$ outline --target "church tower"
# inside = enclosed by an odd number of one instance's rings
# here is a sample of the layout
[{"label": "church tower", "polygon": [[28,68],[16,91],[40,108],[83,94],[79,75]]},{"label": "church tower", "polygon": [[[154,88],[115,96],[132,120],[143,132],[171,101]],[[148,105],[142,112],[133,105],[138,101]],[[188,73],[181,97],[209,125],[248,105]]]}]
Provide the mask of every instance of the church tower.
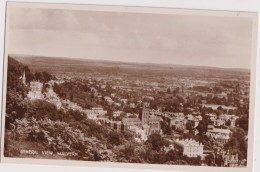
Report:
[{"label": "church tower", "polygon": [[144,124],[149,125],[149,110],[145,108],[144,107],[141,111],[140,118],[141,116],[142,125],[146,125]]}]

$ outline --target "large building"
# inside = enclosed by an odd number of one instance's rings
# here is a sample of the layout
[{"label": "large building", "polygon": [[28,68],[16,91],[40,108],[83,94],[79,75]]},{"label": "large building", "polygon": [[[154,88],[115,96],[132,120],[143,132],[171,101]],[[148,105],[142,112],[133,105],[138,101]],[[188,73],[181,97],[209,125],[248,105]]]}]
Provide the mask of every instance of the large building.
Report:
[{"label": "large building", "polygon": [[173,126],[177,129],[182,129],[183,131],[186,127],[186,124],[187,120],[185,119],[185,115],[182,113],[169,113],[171,114],[167,114],[167,119],[168,117],[170,127],[174,127]]},{"label": "large building", "polygon": [[203,146],[204,148],[203,144],[191,139],[189,141],[188,139],[182,140],[177,139],[175,142],[175,143],[183,148],[183,155],[185,155],[189,157],[196,157],[201,156],[199,157],[203,158]]},{"label": "large building", "polygon": [[229,129],[225,129],[219,128],[209,127],[206,133],[206,135],[210,137],[215,139],[219,144],[223,144],[227,142],[230,138],[231,131]]},{"label": "large building", "polygon": [[41,99],[45,98],[44,97],[42,93],[42,89],[43,85],[41,82],[35,81],[31,81],[30,84],[30,91],[29,91],[27,96],[32,100]]},{"label": "large building", "polygon": [[[147,138],[148,135],[156,133],[161,133],[160,124],[160,118],[157,117],[150,114],[148,109],[142,109],[140,112],[139,117],[133,118],[123,118],[122,120],[123,128],[125,129],[137,131],[141,134],[145,135],[146,136],[141,136],[141,138]],[[138,130],[142,130],[144,132],[141,132]],[[137,130],[136,127],[140,128]]]},{"label": "large building", "polygon": [[143,126],[144,125],[146,124],[147,126],[149,122],[149,115],[150,117],[149,110],[147,109],[142,109],[140,112],[140,116],[139,116],[141,120]]},{"label": "large building", "polygon": [[124,129],[130,129],[131,126],[136,126],[141,128],[142,127],[142,123],[140,119],[138,118],[124,118],[123,117],[122,122],[124,126]]},{"label": "large building", "polygon": [[[43,93],[42,95],[42,90],[43,84],[41,82],[35,81],[31,81],[30,84],[30,91],[28,93],[27,97],[32,100],[41,99],[45,98],[44,97]],[[23,74],[20,78],[21,79],[23,84],[26,85],[27,85],[26,82],[26,77],[25,70]]]},{"label": "large building", "polygon": [[160,133],[161,133],[160,124],[160,118],[153,116],[154,117],[150,117],[148,120],[149,132],[149,134]]},{"label": "large building", "polygon": [[149,132],[148,130],[149,135],[155,133],[161,133],[160,124],[160,118],[159,118],[155,116],[151,116],[148,109],[144,108],[140,111],[140,115],[139,116],[141,120],[143,126],[147,125],[148,127],[149,125]]}]

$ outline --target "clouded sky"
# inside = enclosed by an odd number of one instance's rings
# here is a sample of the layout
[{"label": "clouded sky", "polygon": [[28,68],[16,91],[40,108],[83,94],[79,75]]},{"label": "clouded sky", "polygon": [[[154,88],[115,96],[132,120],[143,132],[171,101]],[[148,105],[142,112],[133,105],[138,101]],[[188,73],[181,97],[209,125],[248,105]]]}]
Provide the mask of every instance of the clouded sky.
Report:
[{"label": "clouded sky", "polygon": [[202,66],[211,66],[229,68],[250,68],[250,64],[252,31],[252,20],[248,18],[236,17],[216,17],[164,14],[151,14],[87,11],[63,10],[51,9],[11,8],[10,21],[9,54],[23,54],[47,56],[110,60],[121,61],[172,64],[197,65]]}]

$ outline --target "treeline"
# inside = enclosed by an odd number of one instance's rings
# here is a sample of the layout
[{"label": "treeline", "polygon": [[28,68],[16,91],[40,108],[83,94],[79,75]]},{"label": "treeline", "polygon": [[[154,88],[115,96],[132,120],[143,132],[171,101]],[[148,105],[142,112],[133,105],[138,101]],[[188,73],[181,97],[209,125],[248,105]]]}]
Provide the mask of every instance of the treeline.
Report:
[{"label": "treeline", "polygon": [[[63,99],[67,99],[75,103],[84,108],[88,109],[101,106],[102,107],[106,110],[108,111],[108,112],[107,116],[112,117],[113,113],[112,112],[114,111],[121,110],[127,113],[138,113],[139,111],[139,107],[134,108],[130,108],[129,105],[130,101],[129,101],[125,104],[122,102],[117,98],[111,98],[116,102],[120,102],[122,106],[116,106],[115,103],[109,104],[107,102],[104,98],[106,96],[111,96],[111,93],[115,93],[120,96],[125,97],[127,97],[128,92],[124,91],[118,91],[112,90],[112,88],[108,85],[107,84],[106,90],[101,89],[97,86],[98,84],[97,83],[91,84],[86,80],[74,80],[72,81],[67,81],[61,84],[54,84],[53,89],[58,95],[60,97]],[[94,89],[98,90],[98,95],[102,95],[101,97],[97,97],[97,93],[94,93],[96,92],[90,89],[92,88],[96,88]]]},{"label": "treeline", "polygon": [[22,82],[21,78],[20,77],[22,76],[24,69],[24,65],[10,57],[8,59],[7,81],[7,85],[6,104],[5,125],[6,129],[10,128],[10,124],[14,122],[16,118],[17,119],[21,118],[25,112],[26,110],[26,102],[24,99],[26,98],[29,88],[25,85]]},{"label": "treeline", "polygon": [[50,74],[49,73],[44,71],[42,72],[36,72],[33,74],[28,67],[29,66],[25,66],[24,70],[25,68],[26,83],[28,84],[32,81],[38,81],[44,83],[46,83],[53,79],[55,79],[55,77]]},{"label": "treeline", "polygon": [[94,94],[90,89],[90,88],[87,83],[87,82],[84,83],[80,81],[75,81],[71,82],[67,81],[65,83],[59,84],[54,83],[53,90],[57,93],[59,97],[63,99],[67,99],[78,104],[80,106],[87,109],[97,106],[98,103],[94,96]]}]

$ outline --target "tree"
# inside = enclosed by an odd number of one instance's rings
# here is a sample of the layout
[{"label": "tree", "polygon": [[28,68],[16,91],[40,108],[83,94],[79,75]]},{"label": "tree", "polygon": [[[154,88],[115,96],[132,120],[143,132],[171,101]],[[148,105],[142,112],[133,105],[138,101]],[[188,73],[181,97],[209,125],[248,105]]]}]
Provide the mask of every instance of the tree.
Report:
[{"label": "tree", "polygon": [[192,131],[194,127],[194,123],[192,121],[188,121],[186,124],[186,129],[190,131]]},{"label": "tree", "polygon": [[215,162],[218,167],[219,165],[219,167],[224,165],[224,160],[221,155],[217,155],[215,159]]},{"label": "tree", "polygon": [[244,130],[240,128],[237,128],[233,130],[231,137],[227,143],[225,145],[225,149],[229,150],[232,154],[234,154],[238,153],[239,157],[240,160],[246,158],[247,156],[247,143],[245,139],[245,137],[246,135]]},{"label": "tree", "polygon": [[177,152],[173,150],[169,150],[171,151],[167,152],[166,156],[166,160],[169,161],[175,161],[179,158]]},{"label": "tree", "polygon": [[172,130],[170,126],[168,126],[170,125],[166,123],[168,122],[162,121],[159,123],[161,124],[161,128],[164,134],[169,135],[173,134],[172,133]]},{"label": "tree", "polygon": [[6,115],[5,119],[6,125],[5,127],[8,129],[10,128],[10,124],[14,122],[16,119],[20,119],[23,118],[27,110],[28,106],[28,101],[23,99],[19,94],[19,93],[12,89],[10,91],[10,88],[7,92],[6,107]]},{"label": "tree", "polygon": [[123,152],[124,154],[126,159],[130,159],[134,154],[134,150],[135,150],[133,145],[126,145],[124,149],[123,148]]},{"label": "tree", "polygon": [[30,71],[29,67],[27,66],[25,66],[24,69],[26,78],[26,82],[27,84],[31,82],[33,79],[34,81],[34,76]]},{"label": "tree", "polygon": [[247,132],[248,130],[248,124],[249,122],[247,117],[246,116],[242,116],[242,117],[236,120],[236,125],[237,125],[245,131]]},{"label": "tree", "polygon": [[231,125],[231,121],[229,119],[228,121],[227,119],[226,126],[230,126]]},{"label": "tree", "polygon": [[214,156],[211,154],[210,154],[206,156],[204,161],[208,166],[212,166],[214,163]]},{"label": "tree", "polygon": [[206,121],[203,117],[203,120],[200,121],[197,127],[197,129],[200,135],[202,135],[206,133],[207,129],[209,123],[207,119]]},{"label": "tree", "polygon": [[49,87],[50,89],[50,85],[45,83],[44,82],[41,92],[44,93],[46,92]]},{"label": "tree", "polygon": [[154,133],[156,134],[151,134],[148,138],[146,142],[146,144],[151,145],[152,149],[153,150],[160,151],[166,143],[164,139],[162,138],[160,134]]},{"label": "tree", "polygon": [[39,81],[43,80],[42,79],[42,73],[40,72],[36,72],[34,75],[36,80]]},{"label": "tree", "polygon": [[118,146],[117,145],[121,144],[121,138],[119,133],[114,131],[111,131],[110,133],[109,140],[110,144],[114,145]]}]

